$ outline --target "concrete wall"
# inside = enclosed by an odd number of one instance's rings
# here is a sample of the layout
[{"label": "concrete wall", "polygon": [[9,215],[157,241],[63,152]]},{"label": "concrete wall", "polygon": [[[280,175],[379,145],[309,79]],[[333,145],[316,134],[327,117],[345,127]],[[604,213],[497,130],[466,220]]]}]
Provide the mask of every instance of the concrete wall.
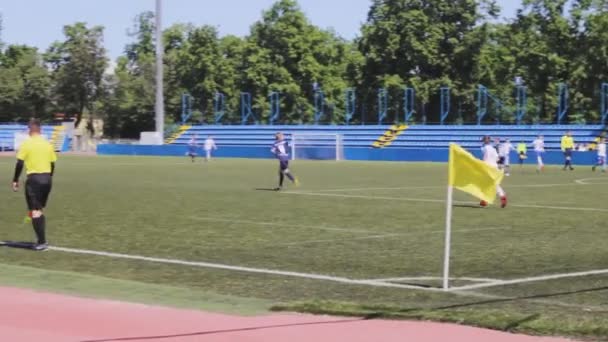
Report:
[{"label": "concrete wall", "polygon": [[[428,162],[448,162],[448,149],[421,148],[417,149],[407,148],[390,148],[380,149],[351,147],[344,150],[346,160],[393,161]],[[171,145],[155,146],[141,145],[99,144],[97,148],[97,154],[104,155],[162,156],[185,156],[187,152],[187,146]],[[273,158],[269,147],[255,146],[220,146],[218,150],[213,153],[214,157],[225,158]],[[595,152],[574,152],[573,161],[575,165],[591,165],[595,162],[596,156]],[[551,151],[544,154],[545,164],[563,164],[563,156],[561,152]],[[536,158],[533,152],[529,152],[526,164],[536,164]],[[519,160],[514,152],[511,157],[511,163],[515,164]],[[481,157],[481,149],[471,150],[477,157]],[[202,149],[198,153],[203,154]]]}]

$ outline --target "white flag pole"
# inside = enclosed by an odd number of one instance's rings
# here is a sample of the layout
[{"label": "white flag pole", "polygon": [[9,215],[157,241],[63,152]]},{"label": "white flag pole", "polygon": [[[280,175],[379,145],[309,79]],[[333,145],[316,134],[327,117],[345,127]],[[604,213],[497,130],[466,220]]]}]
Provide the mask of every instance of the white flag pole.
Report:
[{"label": "white flag pole", "polygon": [[443,289],[447,291],[449,288],[449,274],[450,264],[451,242],[451,224],[452,218],[453,196],[453,186],[449,185],[447,190],[446,209],[445,245],[444,258],[443,281]]}]

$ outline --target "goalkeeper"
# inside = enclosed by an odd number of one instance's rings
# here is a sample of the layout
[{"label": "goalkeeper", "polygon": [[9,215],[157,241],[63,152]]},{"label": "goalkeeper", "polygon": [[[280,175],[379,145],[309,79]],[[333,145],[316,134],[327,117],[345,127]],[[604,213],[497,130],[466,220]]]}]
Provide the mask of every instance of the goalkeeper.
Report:
[{"label": "goalkeeper", "polygon": [[290,172],[289,168],[289,143],[284,138],[283,133],[279,132],[275,134],[275,141],[271,149],[271,151],[279,161],[279,187],[274,190],[279,191],[283,188],[284,177],[287,176],[297,187],[299,184],[298,179]]}]

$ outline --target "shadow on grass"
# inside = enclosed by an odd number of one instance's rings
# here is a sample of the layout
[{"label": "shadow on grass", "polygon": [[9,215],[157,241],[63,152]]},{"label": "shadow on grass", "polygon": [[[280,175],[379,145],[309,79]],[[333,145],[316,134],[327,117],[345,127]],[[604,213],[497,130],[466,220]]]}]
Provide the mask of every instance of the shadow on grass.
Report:
[{"label": "shadow on grass", "polygon": [[453,207],[460,208],[478,209],[486,209],[486,208],[479,206],[481,205],[471,204],[454,204]]},{"label": "shadow on grass", "polygon": [[256,188],[253,190],[258,191],[267,191],[274,192],[278,191],[277,188]]},{"label": "shadow on grass", "polygon": [[35,244],[31,242],[17,241],[0,241],[0,247],[14,248],[19,249],[33,250]]},{"label": "shadow on grass", "polygon": [[431,308],[434,310],[443,310],[463,308],[481,305],[504,303],[522,300],[544,299],[548,298],[571,295],[587,293],[599,292],[608,290],[608,286],[601,286],[603,287],[592,288],[579,290],[567,291],[545,294],[540,294],[527,296],[515,297],[492,299],[467,303]]},{"label": "shadow on grass", "polygon": [[367,320],[365,319],[346,319],[348,320],[330,321],[324,321],[275,325],[265,325],[253,327],[237,328],[232,329],[216,330],[189,333],[169,335],[150,336],[128,337],[104,339],[88,340],[84,340],[79,342],[116,342],[125,341],[148,340],[153,340],[170,339],[184,337],[189,337],[210,335],[231,333],[238,332],[262,330],[282,328],[289,327],[308,326],[321,325],[342,324],[357,322]]}]

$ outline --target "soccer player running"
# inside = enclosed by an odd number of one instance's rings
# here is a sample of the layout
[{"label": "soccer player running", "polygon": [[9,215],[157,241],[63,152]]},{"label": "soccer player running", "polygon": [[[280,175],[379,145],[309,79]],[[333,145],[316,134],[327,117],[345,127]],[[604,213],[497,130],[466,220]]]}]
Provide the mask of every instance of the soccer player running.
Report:
[{"label": "soccer player running", "polygon": [[544,137],[540,134],[533,142],[533,147],[537,157],[537,172],[542,172],[544,169],[543,156],[545,152],[544,141]]},{"label": "soccer player running", "polygon": [[211,137],[213,136],[208,136],[204,143],[204,149],[206,153],[205,160],[207,162],[211,160],[211,151],[213,150],[217,150],[217,147],[213,138]]},{"label": "soccer player running", "polygon": [[[483,155],[483,161],[488,165],[494,168],[499,169],[498,164],[499,156],[496,150],[492,144],[491,137],[485,136],[483,140],[484,141],[484,145],[482,149]],[[501,202],[501,207],[504,208],[507,206],[507,198],[506,194],[501,185],[497,185],[496,190],[497,194],[500,198]],[[485,207],[489,204],[485,201],[481,201],[480,204],[481,207]]]},{"label": "soccer player running", "polygon": [[574,170],[573,166],[572,165],[572,154],[574,147],[574,138],[573,140],[571,131],[567,131],[565,135],[561,138],[561,149],[564,154],[565,160],[563,170],[569,169],[570,171]]},{"label": "soccer player running", "polygon": [[600,137],[600,139],[597,145],[597,159],[596,163],[597,164],[592,167],[592,171],[595,171],[598,166],[600,166],[602,171],[602,172],[606,172],[606,142],[604,137]]},{"label": "soccer player running", "polygon": [[190,140],[188,144],[188,151],[187,155],[191,158],[192,164],[193,162],[194,164],[197,153],[196,154],[197,144],[197,135],[194,135]]},{"label": "soccer player running", "polygon": [[289,168],[289,145],[288,141],[284,139],[283,133],[279,132],[275,134],[275,141],[271,149],[271,151],[279,161],[279,187],[275,188],[275,191],[279,191],[283,188],[284,177],[287,176],[296,186],[300,185],[298,179],[290,172]]},{"label": "soccer player running", "polygon": [[12,186],[13,191],[17,192],[19,189],[19,179],[25,165],[27,177],[25,184],[25,192],[26,200],[32,222],[33,228],[37,237],[37,242],[32,249],[42,251],[48,249],[46,237],[46,219],[43,212],[46,206],[47,202],[52,186],[52,178],[54,173],[57,157],[53,147],[41,134],[41,126],[39,120],[33,119],[28,123],[30,137],[22,143],[17,154],[17,162],[15,168]]},{"label": "soccer player running", "polygon": [[514,151],[514,146],[511,144],[510,139],[506,139],[503,143],[500,144],[499,149],[499,159],[503,162],[501,163],[502,165],[504,170],[505,176],[510,176],[510,154],[513,149]]}]

